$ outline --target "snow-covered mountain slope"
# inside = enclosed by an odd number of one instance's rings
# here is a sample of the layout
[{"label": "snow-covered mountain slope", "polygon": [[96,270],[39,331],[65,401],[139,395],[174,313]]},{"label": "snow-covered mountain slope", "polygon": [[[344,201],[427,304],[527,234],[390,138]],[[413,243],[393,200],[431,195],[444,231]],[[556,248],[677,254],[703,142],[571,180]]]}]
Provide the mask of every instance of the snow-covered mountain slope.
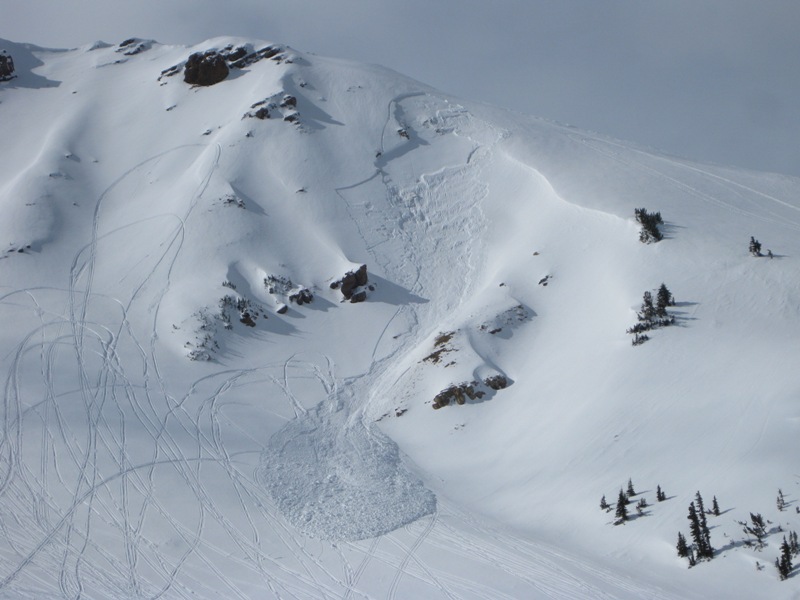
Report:
[{"label": "snow-covered mountain slope", "polygon": [[[795,577],[781,583],[773,566],[783,534],[800,528],[800,487],[795,465],[800,387],[800,183],[796,179],[690,163],[574,129],[458,100],[385,69],[308,55],[277,45],[221,37],[187,49],[138,40],[58,51],[1,41],[16,66],[15,77],[0,84],[0,210],[0,308],[4,385],[0,447],[0,598],[623,598],[796,597]],[[686,509],[699,489],[709,506],[716,495],[722,515],[708,517],[716,558],[691,568],[674,552],[678,531],[690,538]],[[650,330],[646,344],[631,345],[643,294],[665,283],[674,295],[674,325]],[[220,51],[229,74],[213,86],[185,84],[183,66],[192,53]],[[630,477],[649,505],[622,526],[598,507],[602,495],[612,504]],[[746,545],[740,524],[752,511],[772,521],[763,550]],[[663,241],[641,244],[634,208],[663,214]],[[772,251],[773,259],[748,254],[751,235]],[[779,488],[786,497],[786,510],[775,507]],[[657,484],[668,498],[656,503]]]}]

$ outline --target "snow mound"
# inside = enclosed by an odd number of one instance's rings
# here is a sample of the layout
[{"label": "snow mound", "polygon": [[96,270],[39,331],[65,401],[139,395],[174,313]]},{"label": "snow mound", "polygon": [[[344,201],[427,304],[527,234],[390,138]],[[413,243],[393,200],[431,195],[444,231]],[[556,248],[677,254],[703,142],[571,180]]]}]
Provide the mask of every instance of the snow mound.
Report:
[{"label": "snow mound", "polygon": [[259,478],[286,519],[299,530],[312,537],[329,540],[355,541],[385,534],[436,511],[436,497],[403,465],[397,445],[375,428],[345,423],[345,413],[326,414],[328,409],[321,407],[290,422],[270,439],[268,451],[264,453]]}]

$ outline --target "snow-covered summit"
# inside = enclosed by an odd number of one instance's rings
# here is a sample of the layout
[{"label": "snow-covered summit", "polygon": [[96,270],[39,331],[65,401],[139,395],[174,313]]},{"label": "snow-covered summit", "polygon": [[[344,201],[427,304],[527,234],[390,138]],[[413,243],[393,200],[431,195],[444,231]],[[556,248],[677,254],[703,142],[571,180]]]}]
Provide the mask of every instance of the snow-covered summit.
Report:
[{"label": "snow-covered summit", "polygon": [[[791,460],[797,444],[800,318],[800,183],[796,179],[693,163],[586,132],[454,98],[384,68],[308,55],[281,44],[221,37],[187,48],[131,37],[118,44],[96,43],[66,51],[0,41],[15,65],[14,77],[0,83],[0,304],[4,386],[0,448],[0,597],[193,597],[584,598],[791,597],[792,582],[779,582],[773,565],[784,532],[800,529],[798,480]],[[688,570],[674,550],[678,531],[689,534],[686,510],[698,490],[719,499],[722,515],[708,517],[717,558]],[[603,494],[611,504],[630,477],[651,506],[621,527],[597,506]],[[665,283],[674,296],[661,327],[640,316],[644,294]],[[763,551],[745,546],[741,524],[753,511],[773,521]],[[660,242],[642,244],[635,209],[661,213]],[[762,257],[749,253],[750,236],[762,243]],[[648,340],[632,345],[637,323]],[[785,511],[776,507],[778,488],[787,497]],[[668,493],[664,503],[654,500],[657,484]]]}]

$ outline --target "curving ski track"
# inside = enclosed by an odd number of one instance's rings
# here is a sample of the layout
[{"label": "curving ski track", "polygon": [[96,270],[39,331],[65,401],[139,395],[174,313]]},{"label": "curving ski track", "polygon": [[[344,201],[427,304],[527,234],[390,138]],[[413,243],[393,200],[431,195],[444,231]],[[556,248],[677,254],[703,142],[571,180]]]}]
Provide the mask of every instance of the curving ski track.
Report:
[{"label": "curving ski track", "polygon": [[[370,429],[362,410],[340,412],[336,419],[305,407],[291,390],[299,376],[316,379],[331,402],[340,403],[345,392],[329,356],[299,355],[255,369],[222,369],[199,378],[184,392],[172,390],[159,357],[157,326],[159,306],[167,291],[194,210],[219,163],[221,150],[188,146],[158,154],[126,171],[96,199],[90,241],[72,257],[68,288],[30,289],[0,297],[3,313],[31,320],[31,329],[4,361],[5,378],[0,449],[0,598],[216,598],[359,599],[416,597],[454,599],[515,597],[501,590],[523,590],[525,598],[660,597],[563,554],[503,534],[445,506],[423,503],[392,526],[425,517],[391,533],[361,528],[373,539],[337,543],[303,537],[287,519],[263,485],[262,455],[276,447],[251,436],[249,446],[232,452],[225,440],[239,425],[224,412],[234,404],[237,390],[257,382],[283,398],[295,415],[294,426],[310,420],[336,444],[348,446],[348,457],[368,462],[378,448],[396,454],[392,443]],[[111,241],[122,229],[103,230],[103,210],[120,184],[146,166],[169,153],[206,156],[207,170],[182,213],[151,217],[174,225],[160,242],[161,255],[136,257],[145,274],[130,286],[126,297],[113,297],[94,286],[102,266],[99,245]],[[425,224],[372,237],[365,227],[360,231],[378,266],[391,273],[393,256],[383,246],[398,237],[406,248],[433,243]],[[476,176],[482,158],[472,150],[468,165],[447,166],[448,182],[474,201],[468,209],[478,213],[483,191]],[[442,173],[423,176],[415,193],[444,217]],[[493,575],[498,585],[493,590],[447,568],[447,561],[463,561]],[[401,193],[381,164],[375,174],[395,202],[400,220],[410,218]],[[391,318],[405,318],[412,329],[434,326],[403,306]],[[382,337],[375,342],[372,377],[379,377],[393,353],[380,357]],[[476,252],[466,252],[453,277],[468,278]],[[414,280],[405,282],[414,293],[425,291],[424,276],[417,270]],[[151,307],[149,322],[143,323],[131,314]],[[409,95],[396,99],[388,110],[390,120]],[[584,578],[602,580],[609,594],[584,582]],[[344,201],[359,184],[336,191]],[[415,256],[398,257],[406,267]]]}]

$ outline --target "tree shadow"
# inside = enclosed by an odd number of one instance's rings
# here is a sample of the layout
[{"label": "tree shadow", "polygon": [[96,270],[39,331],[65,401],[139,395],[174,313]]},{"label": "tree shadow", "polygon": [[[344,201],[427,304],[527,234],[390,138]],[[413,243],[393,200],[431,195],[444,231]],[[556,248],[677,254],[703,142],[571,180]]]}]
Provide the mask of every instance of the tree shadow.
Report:
[{"label": "tree shadow", "polygon": [[634,521],[652,515],[652,511],[643,508],[640,514],[635,507],[631,510],[629,510],[628,521]]},{"label": "tree shadow", "polygon": [[720,547],[715,549],[717,553],[721,553],[738,548],[745,547],[754,547],[753,542],[746,540],[736,540],[731,538],[728,543]]},{"label": "tree shadow", "polygon": [[667,221],[665,221],[659,228],[662,235],[662,240],[674,239],[673,233],[680,229],[685,229],[686,227]]}]

